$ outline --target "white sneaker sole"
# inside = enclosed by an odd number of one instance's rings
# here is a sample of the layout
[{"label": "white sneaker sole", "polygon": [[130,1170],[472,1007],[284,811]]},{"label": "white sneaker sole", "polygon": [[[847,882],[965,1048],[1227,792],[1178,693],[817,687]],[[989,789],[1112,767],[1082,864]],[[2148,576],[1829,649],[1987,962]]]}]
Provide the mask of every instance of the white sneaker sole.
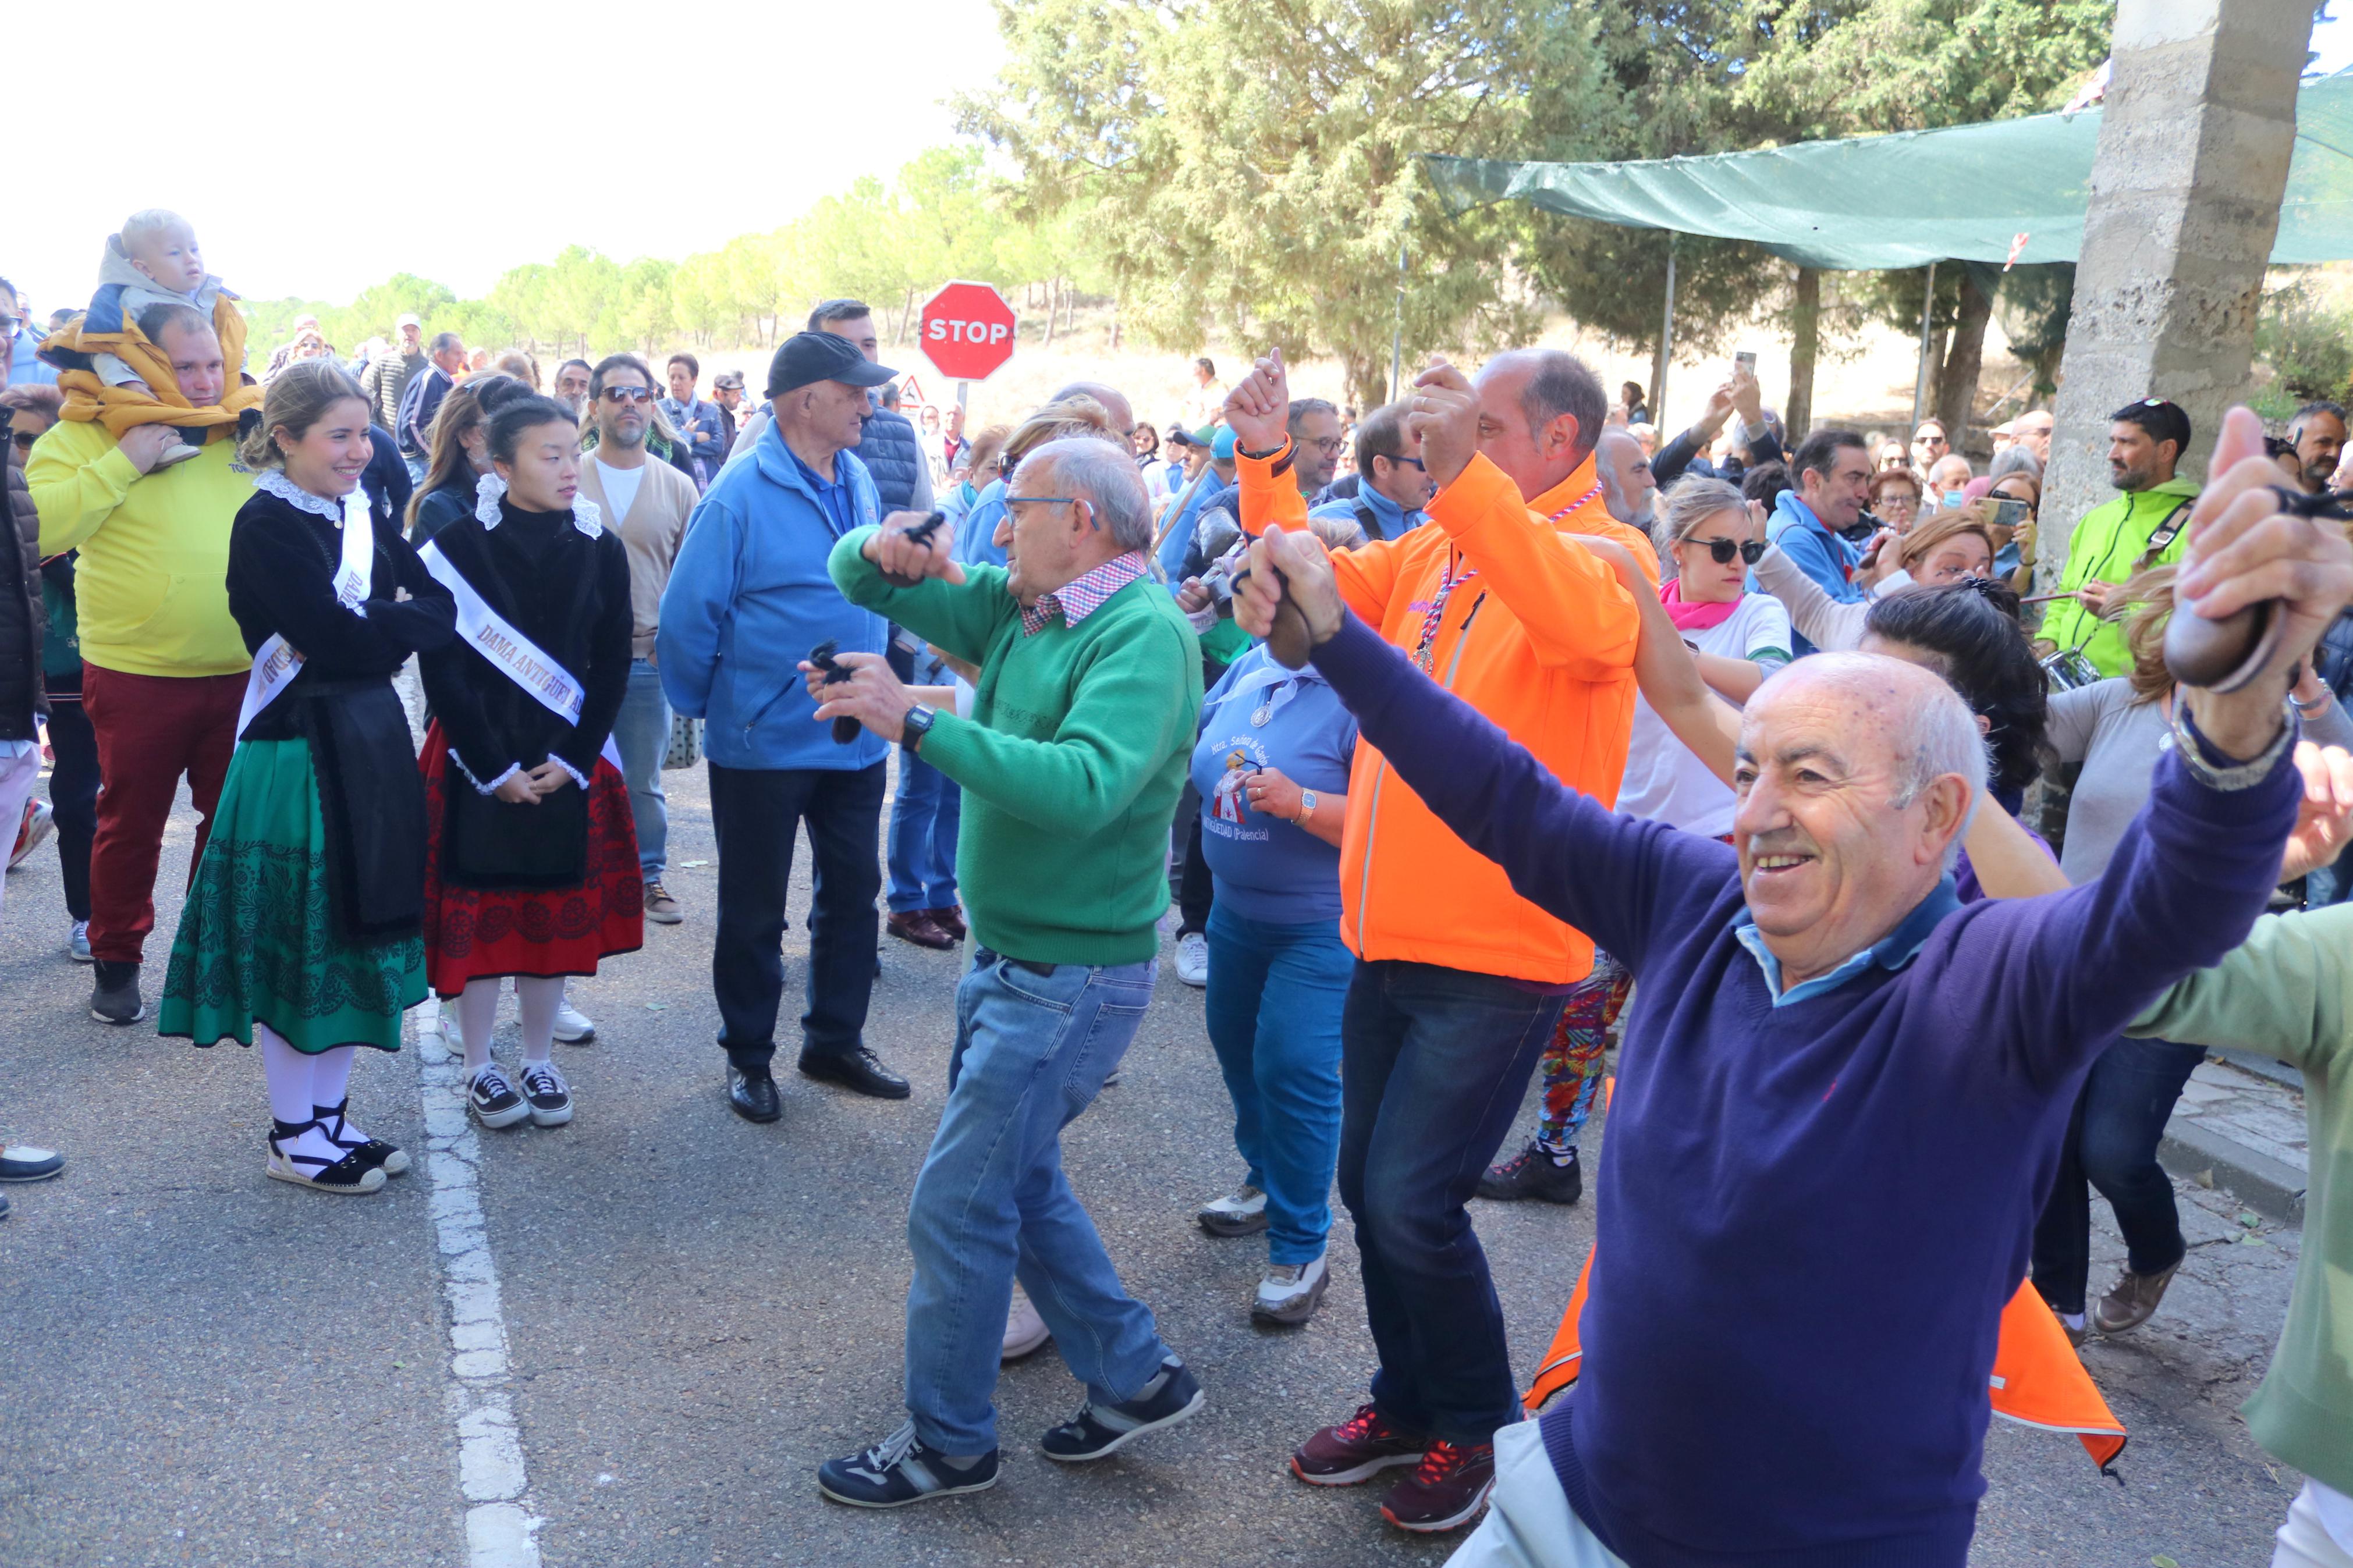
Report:
[{"label": "white sneaker sole", "polygon": [[506,1130],[531,1117],[531,1109],[527,1101],[519,1101],[516,1106],[506,1111],[486,1113],[474,1105],[469,1098],[469,1112],[480,1126],[492,1130]]},{"label": "white sneaker sole", "polygon": [[322,1185],[272,1156],[265,1172],[269,1177],[326,1195],[365,1195],[380,1191],[386,1182],[381,1168],[370,1169],[357,1184],[350,1186]]},{"label": "white sneaker sole", "polygon": [[557,1110],[543,1110],[536,1107],[529,1107],[530,1119],[535,1127],[553,1128],[568,1124],[573,1119],[573,1108],[568,1104]]},{"label": "white sneaker sole", "polygon": [[1101,1447],[1082,1454],[1058,1454],[1041,1447],[1039,1451],[1047,1458],[1062,1464],[1092,1463],[1109,1457],[1136,1439],[1168,1429],[1187,1420],[1207,1406],[1206,1389],[1198,1390],[1190,1402],[1179,1410],[1156,1421],[1142,1425],[1118,1436]]},{"label": "white sneaker sole", "polygon": [[586,1031],[569,1034],[560,1031],[553,1032],[552,1037],[557,1042],[574,1046],[584,1046],[593,1043],[596,1037],[596,1032],[593,1026]]},{"label": "white sneaker sole", "polygon": [[1250,1316],[1254,1321],[1289,1327],[1307,1323],[1318,1309],[1329,1284],[1330,1275],[1328,1270],[1311,1286],[1277,1300],[1271,1300],[1262,1294],[1253,1298]]},{"label": "white sneaker sole", "polygon": [[1493,1488],[1493,1481],[1492,1478],[1467,1507],[1457,1513],[1441,1520],[1408,1523],[1398,1520],[1390,1515],[1385,1504],[1382,1509],[1383,1519],[1394,1527],[1416,1534],[1431,1534],[1447,1532],[1461,1528],[1477,1516],[1487,1505]]},{"label": "white sneaker sole", "polygon": [[904,1499],[891,1500],[858,1499],[838,1493],[828,1489],[820,1477],[818,1489],[824,1499],[839,1504],[876,1510],[894,1509],[944,1498],[993,1489],[1002,1474],[1001,1465],[998,1470],[984,1480],[955,1486],[944,1486]]},{"label": "white sneaker sole", "polygon": [[128,1019],[120,1019],[109,1016],[94,1008],[90,1009],[90,1016],[94,1020],[115,1026],[127,1026],[143,1022],[150,1016],[142,1002],[142,1007]]}]

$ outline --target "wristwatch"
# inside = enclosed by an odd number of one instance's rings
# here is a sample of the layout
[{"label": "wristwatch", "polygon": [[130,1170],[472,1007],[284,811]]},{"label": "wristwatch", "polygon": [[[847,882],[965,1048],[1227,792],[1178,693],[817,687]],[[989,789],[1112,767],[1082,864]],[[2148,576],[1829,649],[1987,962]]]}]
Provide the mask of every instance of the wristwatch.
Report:
[{"label": "wristwatch", "polygon": [[907,711],[902,720],[902,746],[909,752],[916,752],[923,737],[928,734],[937,715],[935,710],[928,705],[917,703]]},{"label": "wristwatch", "polygon": [[1313,815],[1319,804],[1318,797],[1314,790],[1303,790],[1301,795],[1301,806],[1299,815],[1294,820],[1297,824],[1303,825]]}]

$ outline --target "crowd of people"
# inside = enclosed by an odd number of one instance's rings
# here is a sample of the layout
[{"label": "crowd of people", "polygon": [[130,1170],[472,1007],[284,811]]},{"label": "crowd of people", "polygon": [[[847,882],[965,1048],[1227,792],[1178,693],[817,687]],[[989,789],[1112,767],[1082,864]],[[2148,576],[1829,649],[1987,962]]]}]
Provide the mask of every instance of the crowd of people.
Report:
[{"label": "crowd of people", "polygon": [[[1204,1410],[1210,1392],[1129,1289],[1060,1163],[1060,1136],[1114,1078],[1155,991],[1166,928],[1232,1103],[1232,1185],[1187,1208],[1211,1236],[1265,1240],[1250,1319],[1292,1328],[1360,1289],[1377,1362],[1364,1398],[1297,1444],[1293,1476],[1321,1488],[1387,1479],[1379,1512],[1406,1531],[1474,1531],[1458,1564],[1962,1563],[1974,1527],[1990,1371],[2023,1284],[2054,1344],[2132,1332],[2155,1315],[2187,1251],[2158,1141],[2208,1046],[2254,1045],[2305,1067],[2316,1177],[2284,1346],[2250,1412],[2257,1439],[2308,1479],[2279,1532],[2281,1563],[2353,1565],[2353,1206],[2337,1156],[2353,1143],[2343,846],[2353,834],[2353,548],[2321,504],[2346,479],[2344,409],[2316,403],[2275,439],[2234,410],[2198,486],[2182,409],[2147,397],[2109,422],[2110,501],[2067,524],[2062,591],[2031,613],[2049,413],[2000,426],[1983,475],[1935,420],[1911,433],[1781,428],[1745,362],[1664,441],[1642,395],[1555,349],[1500,353],[1472,376],[1440,359],[1395,404],[1362,412],[1292,393],[1277,353],[1228,383],[1207,357],[1165,426],[1095,381],[966,437],[961,409],[900,408],[868,306],[829,299],[775,350],[759,392],[683,353],[537,365],[403,317],[353,364],[307,321],[255,372],[238,309],[180,217],[144,212],[111,238],[91,304],[36,342],[6,283],[13,581],[0,587],[0,822],[19,822],[18,860],[53,832],[95,1019],[257,1048],[271,1117],[265,1173],[317,1194],[369,1194],[413,1165],[353,1108],[359,1047],[454,1054],[483,1128],[562,1127],[579,1109],[553,1045],[594,1035],[565,989],[691,912],[669,892],[666,769],[703,766],[719,849],[712,973],[727,1103],[748,1123],[776,1123],[787,893],[800,832],[816,861],[796,1066],[804,1076],[887,1100],[912,1090],[866,1041],[882,939],[965,953],[943,1116],[910,1197],[903,1420],[816,1478],[835,1502],[893,1508],[997,1485],[998,1365],[1053,1344],[1085,1395],[1039,1447],[1060,1463],[1094,1461]],[[1576,1204],[1595,1184],[1609,1220],[1563,1327],[1580,1346],[1576,1393],[1540,1410],[1516,1383],[1472,1200]],[[2229,682],[2180,680],[2165,652],[2175,616],[2215,620],[2267,600],[2274,635]],[[185,779],[198,826],[161,986],[143,976],[165,821]],[[2088,1279],[2092,1193],[2112,1205],[2128,1258],[2105,1295]],[[61,1153],[6,1144],[0,1181],[55,1177]],[[1823,1303],[1837,1305],[1840,1379],[1810,1369]],[[1356,1237],[1356,1280],[1332,1268],[1335,1190]],[[1610,1125],[1596,1174],[1579,1149],[1604,1103]],[[511,982],[520,1054],[491,1049]],[[1504,1147],[1534,1086],[1534,1134]]]}]

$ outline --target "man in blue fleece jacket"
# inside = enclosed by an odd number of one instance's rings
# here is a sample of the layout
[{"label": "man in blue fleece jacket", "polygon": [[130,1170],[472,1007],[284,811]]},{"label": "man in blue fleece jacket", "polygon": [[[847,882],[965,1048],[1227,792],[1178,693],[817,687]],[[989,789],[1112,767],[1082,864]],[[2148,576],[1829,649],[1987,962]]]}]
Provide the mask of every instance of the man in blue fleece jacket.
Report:
[{"label": "man in blue fleece jacket", "polygon": [[[1492,1510],[1452,1562],[1460,1568],[1719,1568],[1766,1562],[1808,1568],[1962,1568],[1973,1531],[1999,1315],[2024,1276],[2031,1226],[2074,1096],[2094,1058],[2154,994],[2242,942],[2265,901],[2299,798],[2285,675],[2353,593],[2353,551],[2337,529],[2278,514],[2256,420],[2242,408],[2228,422],[2179,582],[2181,613],[2218,616],[2259,599],[2281,598],[2284,633],[2266,672],[2228,696],[2191,691],[2149,802],[2100,881],[2039,899],[1958,904],[1948,869],[1987,765],[1966,710],[1939,679],[1871,656],[1826,656],[1795,665],[1762,688],[1743,715],[1734,847],[1614,814],[1575,792],[1342,610],[1320,549],[1271,531],[1237,601],[1238,620],[1261,636],[1271,626],[1278,570],[1316,642],[1313,659],[1408,785],[1529,898],[1620,956],[1640,981],[1599,1170],[1601,1233],[1582,1320],[1584,1373],[1573,1395],[1543,1417],[1499,1431]],[[1457,416],[1443,396],[1428,399],[1431,424]]]}]

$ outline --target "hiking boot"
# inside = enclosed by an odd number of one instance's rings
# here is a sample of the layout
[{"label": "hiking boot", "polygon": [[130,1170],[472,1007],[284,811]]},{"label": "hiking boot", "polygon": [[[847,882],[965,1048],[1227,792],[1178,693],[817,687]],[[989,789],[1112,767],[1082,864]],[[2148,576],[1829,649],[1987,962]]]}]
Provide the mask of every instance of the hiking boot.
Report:
[{"label": "hiking boot", "polygon": [[2179,1263],[2154,1275],[2143,1276],[2124,1268],[2112,1289],[2093,1306],[2089,1318],[2090,1326],[2103,1335],[2119,1334],[2142,1325],[2157,1310],[2171,1279],[2179,1268]]},{"label": "hiking boot", "polygon": [[1442,1440],[1432,1440],[1413,1472],[1395,1484],[1382,1500],[1381,1513],[1393,1526],[1418,1533],[1435,1533],[1455,1530],[1470,1522],[1485,1505],[1494,1482],[1493,1445],[1457,1445]]},{"label": "hiking boot", "polygon": [[1419,1464],[1428,1447],[1424,1436],[1396,1428],[1368,1402],[1345,1422],[1318,1431],[1296,1450],[1290,1464],[1295,1477],[1311,1485],[1335,1487],[1359,1484],[1386,1468]]},{"label": "hiking boot", "polygon": [[1477,1184],[1476,1196],[1495,1201],[1535,1200],[1564,1205],[1577,1203],[1582,1194],[1581,1169],[1575,1148],[1569,1150],[1564,1163],[1533,1141],[1517,1156],[1487,1169]]},{"label": "hiking boot", "polygon": [[1324,1294],[1330,1278],[1324,1257],[1320,1256],[1303,1264],[1270,1264],[1258,1288],[1251,1307],[1251,1317],[1258,1321],[1287,1326],[1305,1323],[1313,1315]]},{"label": "hiking boot", "polygon": [[1269,1223],[1266,1214],[1267,1198],[1263,1191],[1245,1182],[1230,1194],[1205,1205],[1197,1214],[1197,1222],[1207,1233],[1229,1238],[1246,1236],[1267,1230]]}]

